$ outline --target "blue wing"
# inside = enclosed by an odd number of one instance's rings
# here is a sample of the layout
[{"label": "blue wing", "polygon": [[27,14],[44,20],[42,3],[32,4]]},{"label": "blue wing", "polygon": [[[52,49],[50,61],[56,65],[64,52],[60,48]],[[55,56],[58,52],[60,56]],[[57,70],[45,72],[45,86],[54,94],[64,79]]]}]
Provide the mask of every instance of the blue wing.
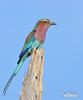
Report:
[{"label": "blue wing", "polygon": [[[28,36],[26,40],[23,48],[20,55],[19,56],[19,60],[17,64],[19,64],[19,62],[20,62],[22,57],[24,56],[31,46],[34,41],[35,40],[34,35],[36,32],[36,30],[33,30]],[[29,56],[31,53],[31,52],[27,55]]]},{"label": "blue wing", "polygon": [[27,42],[29,43],[25,43],[23,50],[20,55],[19,58],[22,58],[31,46],[34,40],[34,37],[30,37],[32,38]]}]

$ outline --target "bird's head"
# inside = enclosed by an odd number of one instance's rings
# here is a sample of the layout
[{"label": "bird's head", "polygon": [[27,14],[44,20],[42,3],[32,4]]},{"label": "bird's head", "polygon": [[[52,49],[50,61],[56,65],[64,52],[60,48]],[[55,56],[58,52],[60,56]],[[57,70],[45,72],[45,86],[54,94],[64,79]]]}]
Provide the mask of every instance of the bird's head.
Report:
[{"label": "bird's head", "polygon": [[37,22],[41,23],[44,22],[42,23],[49,25],[47,26],[56,25],[56,23],[51,21],[52,20],[46,19],[41,19]]},{"label": "bird's head", "polygon": [[44,28],[44,26],[48,28],[49,27],[53,25],[56,25],[56,23],[51,21],[52,20],[46,19],[40,19],[35,26],[36,29],[38,25],[42,27],[43,26]]},{"label": "bird's head", "polygon": [[55,25],[57,24],[48,19],[40,19],[35,26],[34,29],[36,31],[35,34],[35,38],[40,41],[43,42],[44,42],[46,34],[47,31],[50,26]]}]

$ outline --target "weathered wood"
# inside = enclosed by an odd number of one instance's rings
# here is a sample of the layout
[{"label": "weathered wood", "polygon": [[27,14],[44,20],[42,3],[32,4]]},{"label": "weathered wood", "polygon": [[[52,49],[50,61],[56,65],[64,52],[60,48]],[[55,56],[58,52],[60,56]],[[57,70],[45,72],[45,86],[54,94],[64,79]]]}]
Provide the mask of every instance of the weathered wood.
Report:
[{"label": "weathered wood", "polygon": [[24,74],[23,86],[20,94],[20,99],[18,100],[41,100],[42,98],[42,91],[43,87],[42,82],[43,69],[44,57],[44,49],[40,50],[42,49],[36,50],[34,49],[32,54],[31,57],[31,58],[28,69],[27,75],[26,78]]}]

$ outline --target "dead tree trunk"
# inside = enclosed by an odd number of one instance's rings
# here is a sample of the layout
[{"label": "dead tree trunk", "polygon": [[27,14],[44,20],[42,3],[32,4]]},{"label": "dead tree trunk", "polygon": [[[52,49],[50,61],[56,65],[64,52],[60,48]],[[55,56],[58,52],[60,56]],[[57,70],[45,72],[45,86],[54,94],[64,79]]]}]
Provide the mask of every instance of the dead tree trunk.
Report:
[{"label": "dead tree trunk", "polygon": [[40,50],[33,50],[33,52],[31,56],[31,58],[28,69],[27,76],[25,77],[24,75],[23,85],[20,95],[20,99],[18,100],[41,100],[42,98],[42,91],[43,87],[42,82],[43,66],[44,60],[44,49]]}]

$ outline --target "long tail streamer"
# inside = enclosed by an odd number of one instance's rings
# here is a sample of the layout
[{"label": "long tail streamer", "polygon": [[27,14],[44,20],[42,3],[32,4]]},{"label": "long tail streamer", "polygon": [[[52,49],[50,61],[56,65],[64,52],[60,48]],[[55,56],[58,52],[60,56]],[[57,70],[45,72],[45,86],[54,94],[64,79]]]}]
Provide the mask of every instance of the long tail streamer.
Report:
[{"label": "long tail streamer", "polygon": [[20,69],[27,56],[28,52],[23,56],[23,57],[20,62],[16,68],[14,72],[8,81],[3,91],[4,96],[5,95],[9,86],[13,79],[16,75],[17,73]]},{"label": "long tail streamer", "polygon": [[8,81],[3,91],[4,96],[5,95],[10,84],[15,76],[14,72]]}]

